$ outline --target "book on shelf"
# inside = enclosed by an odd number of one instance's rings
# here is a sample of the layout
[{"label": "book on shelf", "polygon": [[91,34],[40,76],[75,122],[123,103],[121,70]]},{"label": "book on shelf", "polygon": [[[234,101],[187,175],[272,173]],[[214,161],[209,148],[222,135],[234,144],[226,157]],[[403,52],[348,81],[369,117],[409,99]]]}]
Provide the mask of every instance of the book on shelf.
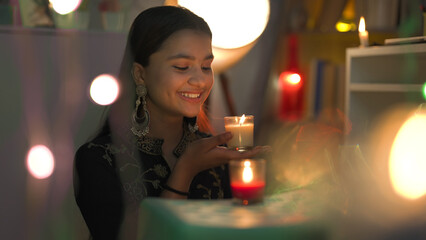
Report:
[{"label": "book on shelf", "polygon": [[339,107],[342,111],[344,94],[345,66],[344,64],[336,64],[326,60],[320,59],[315,59],[311,60],[309,83],[307,86],[307,116],[310,117],[317,118],[323,110],[328,109],[334,110]]}]

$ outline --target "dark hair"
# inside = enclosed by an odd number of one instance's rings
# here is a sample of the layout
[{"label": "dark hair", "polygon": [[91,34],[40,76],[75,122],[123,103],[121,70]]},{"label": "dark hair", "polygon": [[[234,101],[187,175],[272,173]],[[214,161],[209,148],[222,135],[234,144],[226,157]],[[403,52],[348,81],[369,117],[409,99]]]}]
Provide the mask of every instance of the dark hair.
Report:
[{"label": "dark hair", "polygon": [[133,60],[143,66],[149,66],[149,57],[161,47],[164,41],[170,37],[174,33],[180,30],[189,29],[199,31],[213,37],[210,28],[204,20],[187,9],[181,7],[167,6],[161,6],[148,9],[139,14],[135,19],[130,29],[127,43]]},{"label": "dark hair", "polygon": [[[131,116],[132,108],[136,99],[135,88],[135,84],[131,75],[131,71],[134,61],[145,67],[149,65],[149,59],[151,55],[159,50],[164,42],[175,32],[186,29],[198,31],[206,34],[211,38],[212,34],[208,24],[201,18],[186,8],[175,6],[160,6],[147,9],[142,12],[135,18],[128,34],[126,48],[120,68],[119,77],[121,92],[119,98],[111,107],[110,112],[103,127],[97,135],[101,135],[110,132],[110,124],[117,125],[126,121],[122,116]],[[203,108],[197,118],[197,122],[201,131],[210,132],[212,131],[206,115]]]}]

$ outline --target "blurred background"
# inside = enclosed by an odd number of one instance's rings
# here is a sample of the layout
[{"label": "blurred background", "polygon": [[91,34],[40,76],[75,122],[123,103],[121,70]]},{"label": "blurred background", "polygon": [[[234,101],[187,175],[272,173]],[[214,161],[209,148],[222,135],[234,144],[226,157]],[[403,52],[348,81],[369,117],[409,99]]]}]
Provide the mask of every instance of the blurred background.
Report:
[{"label": "blurred background", "polygon": [[[268,183],[269,195],[295,187],[317,186],[318,196],[332,197],[333,211],[351,217],[339,222],[331,220],[331,239],[347,239],[356,236],[360,239],[407,239],[425,239],[426,181],[424,130],[425,120],[421,119],[407,139],[424,152],[406,154],[403,162],[407,163],[409,156],[416,159],[407,174],[416,178],[405,184],[414,188],[415,195],[403,195],[392,178],[393,155],[389,152],[401,128],[412,114],[424,115],[425,87],[426,46],[424,42],[426,1],[422,0],[283,0],[229,1],[187,0],[0,0],[0,69],[1,77],[0,100],[0,239],[88,239],[88,230],[74,200],[72,182],[74,153],[100,126],[106,110],[120,89],[114,82],[122,58],[128,30],[135,16],[146,8],[168,4],[181,4],[206,19],[213,31],[215,84],[207,103],[208,114],[215,132],[224,132],[223,116],[255,115],[255,145],[272,145],[274,151],[269,162]],[[368,44],[363,46],[359,26],[361,17],[365,18]],[[385,44],[385,39],[414,38],[414,44]],[[324,191],[324,178],[333,190]],[[403,169],[406,165],[397,165],[396,169]]]}]

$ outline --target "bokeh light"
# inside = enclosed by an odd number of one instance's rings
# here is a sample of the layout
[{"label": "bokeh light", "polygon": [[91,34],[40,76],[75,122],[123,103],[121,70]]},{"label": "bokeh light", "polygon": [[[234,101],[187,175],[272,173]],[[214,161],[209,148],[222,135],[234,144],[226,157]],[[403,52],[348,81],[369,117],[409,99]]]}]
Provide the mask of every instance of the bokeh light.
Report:
[{"label": "bokeh light", "polygon": [[395,137],[390,154],[389,163],[389,168],[392,185],[397,194],[409,199],[416,199],[422,197],[426,192],[426,141],[424,141],[426,134],[426,114],[419,112],[410,117],[402,126]]},{"label": "bokeh light", "polygon": [[240,0],[213,0],[199,0],[195,1],[191,0],[179,0],[178,4],[189,9],[198,15],[204,18],[209,25],[213,34],[212,45],[216,47],[228,49],[237,48],[244,46],[256,40],[263,32],[269,20],[270,8],[269,0],[258,0],[254,1]]},{"label": "bokeh light", "polygon": [[426,101],[426,83],[424,83],[423,88],[423,96]]},{"label": "bokeh light", "polygon": [[38,179],[42,179],[47,178],[53,173],[55,163],[54,162],[54,158],[52,153],[49,148],[43,145],[36,145],[31,148],[28,153],[27,158],[27,168],[31,175],[36,178]]},{"label": "bokeh light", "polygon": [[347,32],[356,30],[356,25],[352,22],[338,21],[335,25],[336,30],[339,32]]},{"label": "bokeh light", "polygon": [[298,88],[301,84],[301,79],[302,81],[300,74],[294,72],[288,71],[284,71],[286,72],[282,72],[279,77],[280,80],[284,86],[291,86],[294,88]]},{"label": "bokeh light", "polygon": [[119,86],[117,81],[116,78],[108,74],[102,74],[95,78],[92,83],[90,87],[90,95],[93,101],[98,104],[101,105],[107,105],[111,104],[117,99],[119,92]]},{"label": "bokeh light", "polygon": [[301,80],[301,78],[299,74],[295,73],[288,75],[287,78],[287,82],[293,85],[294,85],[298,84]]},{"label": "bokeh light", "polygon": [[58,13],[62,15],[64,15],[72,12],[76,10],[80,5],[82,0],[52,0],[48,1],[52,4],[52,8]]}]

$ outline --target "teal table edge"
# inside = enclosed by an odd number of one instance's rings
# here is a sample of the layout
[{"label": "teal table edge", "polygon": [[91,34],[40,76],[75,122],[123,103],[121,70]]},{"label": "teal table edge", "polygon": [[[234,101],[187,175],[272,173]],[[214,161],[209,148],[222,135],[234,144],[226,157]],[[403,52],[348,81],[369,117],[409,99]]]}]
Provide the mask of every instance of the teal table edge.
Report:
[{"label": "teal table edge", "polygon": [[254,239],[280,240],[287,239],[327,239],[327,232],[323,223],[317,219],[309,217],[306,210],[312,207],[307,207],[302,194],[296,193],[285,193],[277,197],[269,197],[261,204],[250,206],[236,206],[229,200],[176,200],[156,198],[147,198],[143,200],[140,206],[139,218],[138,239],[166,240],[193,240],[197,239],[215,240],[222,239],[226,240],[243,239],[247,240]]}]

